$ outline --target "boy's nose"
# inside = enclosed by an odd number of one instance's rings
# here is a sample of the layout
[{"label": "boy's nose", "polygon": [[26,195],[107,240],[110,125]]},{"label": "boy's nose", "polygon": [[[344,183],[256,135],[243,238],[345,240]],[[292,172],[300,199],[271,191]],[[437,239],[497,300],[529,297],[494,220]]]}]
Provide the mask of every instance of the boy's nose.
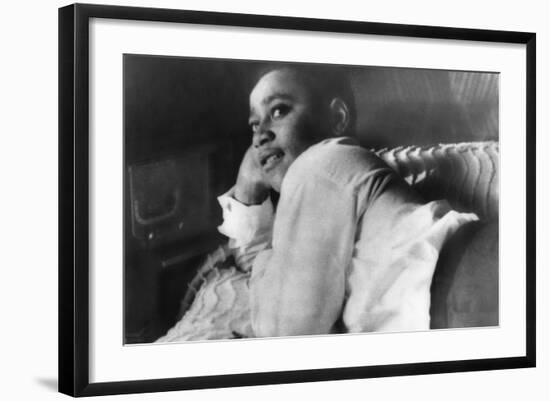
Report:
[{"label": "boy's nose", "polygon": [[267,143],[273,140],[275,136],[273,132],[269,130],[262,130],[254,134],[253,139],[253,145],[256,149]]}]

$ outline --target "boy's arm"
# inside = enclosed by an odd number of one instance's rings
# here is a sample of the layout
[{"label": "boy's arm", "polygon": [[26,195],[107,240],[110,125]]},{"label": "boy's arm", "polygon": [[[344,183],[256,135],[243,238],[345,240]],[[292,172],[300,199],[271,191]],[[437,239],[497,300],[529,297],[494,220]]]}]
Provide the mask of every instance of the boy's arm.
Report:
[{"label": "boy's arm", "polygon": [[302,176],[290,180],[286,178],[279,202],[274,228],[272,250],[259,255],[254,262],[251,283],[252,323],[255,332],[258,337],[329,333],[340,314],[344,303],[346,270],[352,256],[357,218],[355,194],[353,190],[321,177],[315,177],[313,172],[306,178]]}]

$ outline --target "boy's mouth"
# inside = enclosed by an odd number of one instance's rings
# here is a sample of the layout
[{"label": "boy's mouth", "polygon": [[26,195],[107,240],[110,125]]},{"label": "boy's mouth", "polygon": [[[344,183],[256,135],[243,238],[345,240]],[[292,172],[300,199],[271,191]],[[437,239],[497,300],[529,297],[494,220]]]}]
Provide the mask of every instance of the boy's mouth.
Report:
[{"label": "boy's mouth", "polygon": [[265,171],[269,170],[275,166],[282,158],[284,154],[285,153],[279,150],[271,150],[262,154],[260,158],[260,163],[262,167]]}]

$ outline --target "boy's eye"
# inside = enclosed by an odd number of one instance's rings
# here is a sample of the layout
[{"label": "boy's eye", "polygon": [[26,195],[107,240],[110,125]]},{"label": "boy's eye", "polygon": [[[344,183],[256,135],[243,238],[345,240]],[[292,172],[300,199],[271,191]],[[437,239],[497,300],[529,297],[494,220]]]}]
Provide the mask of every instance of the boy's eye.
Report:
[{"label": "boy's eye", "polygon": [[283,104],[279,104],[274,107],[271,111],[271,115],[272,119],[277,119],[285,116],[290,110],[290,106]]},{"label": "boy's eye", "polygon": [[252,131],[255,132],[258,130],[259,124],[258,122],[252,122],[248,125],[250,125]]}]

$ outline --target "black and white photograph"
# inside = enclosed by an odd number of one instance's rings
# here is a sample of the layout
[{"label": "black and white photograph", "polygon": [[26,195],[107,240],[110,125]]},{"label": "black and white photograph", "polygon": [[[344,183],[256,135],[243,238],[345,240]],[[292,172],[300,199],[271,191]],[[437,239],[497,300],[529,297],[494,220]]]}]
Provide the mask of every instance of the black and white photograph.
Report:
[{"label": "black and white photograph", "polygon": [[499,326],[499,208],[500,168],[499,145],[499,72],[473,71],[233,59],[168,56],[130,53],[123,55],[124,237],[124,345],[215,340],[251,340],[255,338],[407,332]]},{"label": "black and white photograph", "polygon": [[400,0],[381,2],[280,0],[272,3],[253,0],[87,0],[83,3],[32,0],[7,3],[2,24],[2,173],[2,307],[0,400],[55,401],[72,398],[106,396],[106,400],[191,401],[324,401],[364,399],[442,401],[550,399],[549,294],[550,232],[549,125],[550,89],[550,26],[544,2]]}]

